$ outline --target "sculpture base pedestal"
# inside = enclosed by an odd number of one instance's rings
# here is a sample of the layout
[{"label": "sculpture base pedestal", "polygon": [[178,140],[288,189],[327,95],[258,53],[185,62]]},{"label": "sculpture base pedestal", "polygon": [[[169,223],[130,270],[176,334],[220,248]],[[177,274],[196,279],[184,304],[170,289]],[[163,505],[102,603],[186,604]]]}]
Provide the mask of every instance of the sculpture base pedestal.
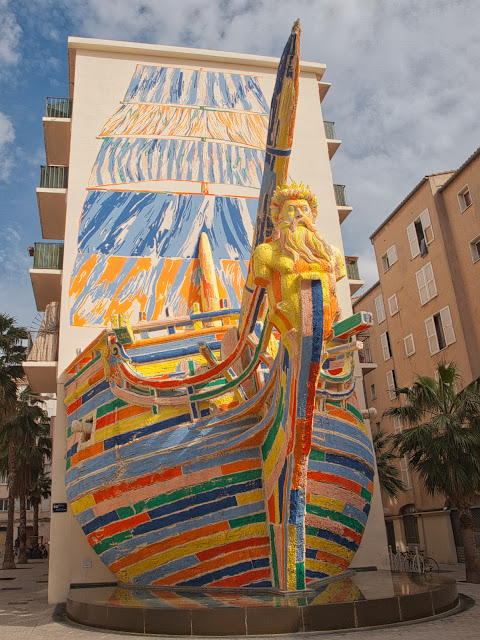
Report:
[{"label": "sculpture base pedestal", "polygon": [[266,590],[228,590],[147,588],[127,585],[72,588],[67,599],[66,613],[70,620],[84,625],[112,630],[145,634],[212,636],[259,635],[361,628],[401,623],[407,621],[427,619],[455,610],[459,604],[456,582],[451,578],[439,575],[430,575],[368,571],[341,576],[304,593],[276,594]]}]

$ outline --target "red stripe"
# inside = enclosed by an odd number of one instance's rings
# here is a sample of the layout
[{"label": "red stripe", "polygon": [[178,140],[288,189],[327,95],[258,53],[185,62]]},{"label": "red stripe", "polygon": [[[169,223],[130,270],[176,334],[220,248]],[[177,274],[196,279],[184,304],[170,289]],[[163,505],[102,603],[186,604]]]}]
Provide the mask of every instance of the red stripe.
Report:
[{"label": "red stripe", "polygon": [[130,529],[149,520],[149,516],[145,513],[143,513],[118,521],[114,522],[91,533],[87,537],[89,544],[93,545],[108,537],[122,531]]},{"label": "red stripe", "polygon": [[67,409],[67,415],[68,415],[72,414],[75,410],[81,406],[81,402],[82,400],[80,396],[79,398],[69,405]]},{"label": "red stripe", "polygon": [[308,471],[308,477],[319,482],[324,482],[328,484],[338,485],[350,490],[355,493],[360,494],[362,489],[361,485],[355,482],[345,478],[336,475],[314,471]]},{"label": "red stripe", "polygon": [[266,579],[270,578],[270,568],[264,568],[262,569],[258,569],[235,576],[230,577],[219,580],[208,585],[212,587],[240,587],[255,581],[262,579]]},{"label": "red stripe", "polygon": [[181,467],[175,467],[177,468],[168,469],[160,473],[147,475],[132,481],[109,487],[94,494],[94,498],[96,503],[116,497],[126,492],[139,488],[152,485],[158,482],[162,482],[182,475]]},{"label": "red stripe", "polygon": [[269,537],[259,537],[255,538],[235,541],[224,545],[209,549],[204,550],[196,553],[197,558],[202,561],[233,551],[251,547],[269,544]]}]

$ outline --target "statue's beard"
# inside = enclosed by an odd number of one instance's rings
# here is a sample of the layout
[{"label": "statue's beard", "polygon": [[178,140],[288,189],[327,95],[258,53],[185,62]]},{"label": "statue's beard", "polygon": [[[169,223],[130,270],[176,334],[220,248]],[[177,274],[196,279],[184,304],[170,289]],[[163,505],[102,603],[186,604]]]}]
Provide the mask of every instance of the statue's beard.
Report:
[{"label": "statue's beard", "polygon": [[317,262],[320,260],[331,260],[333,252],[329,244],[323,241],[310,220],[306,217],[301,220],[302,224],[297,224],[293,227],[281,228],[276,230],[281,248],[290,255],[295,263],[301,258],[309,263]]}]

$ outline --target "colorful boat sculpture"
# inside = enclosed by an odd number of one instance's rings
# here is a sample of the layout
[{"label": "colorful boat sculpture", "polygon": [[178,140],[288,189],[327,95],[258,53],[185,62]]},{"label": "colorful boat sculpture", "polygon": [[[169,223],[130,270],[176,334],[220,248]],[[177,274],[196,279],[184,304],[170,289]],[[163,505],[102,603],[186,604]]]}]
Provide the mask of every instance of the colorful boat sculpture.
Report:
[{"label": "colorful boat sculpture", "polygon": [[[303,590],[320,578],[338,574],[347,569],[360,543],[367,520],[373,488],[374,464],[372,445],[355,399],[353,369],[356,335],[372,324],[371,314],[361,313],[340,321],[334,283],[345,275],[341,254],[322,239],[315,230],[316,198],[305,185],[284,185],[292,139],[298,83],[299,24],[295,25],[282,57],[271,109],[257,223],[245,285],[236,308],[221,295],[222,282],[208,232],[199,231],[196,264],[198,297],[184,316],[165,307],[162,319],[145,320],[131,327],[124,313],[114,313],[111,325],[73,361],[65,387],[68,427],[66,486],[69,503],[91,546],[122,583],[168,587],[271,587],[287,591]],[[169,232],[161,236],[165,247],[169,244]]]}]

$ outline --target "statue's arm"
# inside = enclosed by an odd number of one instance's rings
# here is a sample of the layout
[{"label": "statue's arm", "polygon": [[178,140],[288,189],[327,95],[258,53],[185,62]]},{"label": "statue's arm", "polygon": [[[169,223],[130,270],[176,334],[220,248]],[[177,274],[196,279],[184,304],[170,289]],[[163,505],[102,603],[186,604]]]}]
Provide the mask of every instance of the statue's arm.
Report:
[{"label": "statue's arm", "polygon": [[254,283],[265,288],[272,282],[272,270],[271,266],[272,262],[272,249],[270,244],[265,243],[257,246],[253,254],[253,266],[252,270],[254,278]]}]

